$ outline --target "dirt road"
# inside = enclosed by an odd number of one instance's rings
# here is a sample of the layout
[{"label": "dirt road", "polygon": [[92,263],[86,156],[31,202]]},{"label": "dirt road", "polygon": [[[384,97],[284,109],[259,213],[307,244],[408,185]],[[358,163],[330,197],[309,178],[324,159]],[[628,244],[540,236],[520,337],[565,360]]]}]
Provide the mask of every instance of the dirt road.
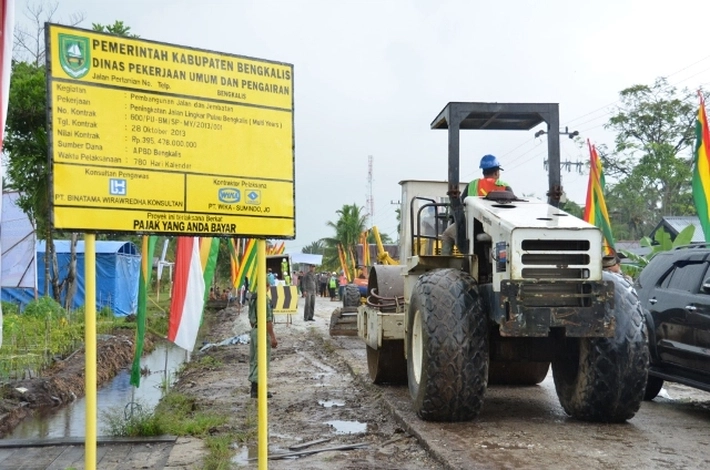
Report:
[{"label": "dirt road", "polygon": [[475,421],[466,423],[429,423],[419,420],[412,410],[407,387],[383,387],[382,396],[396,417],[407,424],[406,429],[418,437],[436,458],[451,469],[576,469],[580,468],[609,469],[710,469],[710,439],[707,431],[710,424],[710,394],[680,385],[667,385],[665,393],[671,398],[657,398],[651,402],[644,402],[636,416],[625,424],[600,424],[579,422],[568,417],[559,405],[551,375],[540,386],[528,387],[494,386],[488,389],[482,412]]},{"label": "dirt road", "polygon": [[[320,439],[331,440],[307,448],[312,450],[348,444],[367,444],[362,449],[323,452],[291,459],[270,461],[269,469],[424,469],[521,468],[525,469],[612,468],[642,469],[653,468],[710,468],[710,441],[707,431],[710,420],[710,394],[677,385],[667,387],[667,397],[643,404],[637,416],[626,424],[614,425],[583,423],[568,418],[558,403],[551,375],[538,387],[489,387],[480,418],[468,423],[429,423],[419,420],[412,412],[407,387],[373,386],[368,381],[364,346],[358,338],[329,338],[328,321],[337,303],[318,298],[316,308],[316,322],[303,323],[300,312],[293,320],[293,325],[276,324],[280,345],[274,352],[269,388],[275,395],[269,402],[270,453],[288,452],[290,446]],[[245,468],[256,468],[256,463],[248,459],[256,456],[256,401],[248,397],[248,345],[235,345],[207,351],[225,365],[208,370],[196,371],[182,378],[178,388],[199,397],[200,406],[213,407],[231,415],[230,428],[246,433],[246,440],[236,444],[235,465]],[[222,331],[214,330],[212,341],[248,331],[245,314],[237,315],[223,311]],[[199,468],[198,454],[192,448],[186,456],[171,454],[171,462],[183,462],[173,468]]]},{"label": "dirt road", "polygon": [[[392,415],[380,397],[381,391],[351,373],[349,366],[336,351],[339,346],[327,336],[331,313],[339,304],[326,298],[317,298],[314,322],[302,322],[302,298],[299,303],[299,314],[294,316],[292,325],[286,325],[286,317],[277,315],[275,329],[279,344],[273,351],[269,387],[274,396],[268,402],[269,426],[269,448],[271,454],[289,452],[289,447],[317,440],[328,440],[302,450],[310,451],[352,444],[363,444],[359,449],[321,452],[299,457],[269,461],[269,469],[346,469],[439,469],[446,468],[430,457],[414,436],[410,435]],[[215,366],[201,370],[189,369],[176,386],[180,391],[197,397],[198,406],[220,411],[230,416],[229,430],[245,435],[245,441],[236,443],[235,467],[256,468],[257,446],[256,433],[257,413],[256,400],[249,397],[248,366],[248,344],[209,348],[205,353],[213,357]],[[208,341],[216,343],[226,338],[250,331],[246,311],[236,314],[236,309],[228,309],[212,315],[217,316]],[[171,468],[200,468],[200,454],[191,448],[182,456],[177,445],[171,456]],[[196,353],[191,360],[200,360],[201,353]]]}]

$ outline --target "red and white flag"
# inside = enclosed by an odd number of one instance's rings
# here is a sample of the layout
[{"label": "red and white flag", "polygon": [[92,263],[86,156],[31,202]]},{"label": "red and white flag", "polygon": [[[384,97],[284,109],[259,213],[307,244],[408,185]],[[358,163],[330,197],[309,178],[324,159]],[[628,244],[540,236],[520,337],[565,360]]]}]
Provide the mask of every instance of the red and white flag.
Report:
[{"label": "red and white flag", "polygon": [[[14,19],[14,0],[0,0],[0,152],[2,149],[8,107],[10,83],[12,50]],[[0,307],[0,347],[2,344],[2,312]],[[0,168],[0,194],[2,194],[2,168]],[[2,205],[0,202],[0,220]],[[0,254],[3,248],[0,247]]]},{"label": "red and white flag", "polygon": [[181,348],[192,351],[196,340],[201,321],[202,312],[204,307],[205,285],[200,256],[199,237],[177,237],[175,269],[168,329],[168,339]]}]

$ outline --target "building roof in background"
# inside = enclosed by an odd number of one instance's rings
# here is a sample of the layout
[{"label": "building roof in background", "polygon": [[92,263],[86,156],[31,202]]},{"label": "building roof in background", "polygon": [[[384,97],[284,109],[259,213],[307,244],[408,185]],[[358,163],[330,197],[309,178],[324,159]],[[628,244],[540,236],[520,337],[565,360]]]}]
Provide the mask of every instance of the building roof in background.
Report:
[{"label": "building roof in background", "polygon": [[[634,240],[625,240],[623,241],[615,241],[615,248],[618,253],[629,252],[639,256],[644,256],[648,255],[651,251],[651,247],[642,247],[638,241]],[[621,260],[624,262],[624,259]]]},{"label": "building roof in background", "polygon": [[705,241],[704,233],[700,224],[699,218],[696,216],[664,216],[652,231],[649,237],[653,240],[657,231],[662,227],[671,235],[671,239],[675,239],[678,234],[689,225],[695,225],[695,231],[691,240],[691,243],[704,243]]}]

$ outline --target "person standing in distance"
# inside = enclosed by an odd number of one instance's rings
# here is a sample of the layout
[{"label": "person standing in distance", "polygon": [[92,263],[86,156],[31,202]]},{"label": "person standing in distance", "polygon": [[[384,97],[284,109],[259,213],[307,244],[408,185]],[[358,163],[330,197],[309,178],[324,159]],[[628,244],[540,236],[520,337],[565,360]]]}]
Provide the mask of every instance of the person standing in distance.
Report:
[{"label": "person standing in distance", "polygon": [[328,288],[331,302],[336,300],[336,289],[338,285],[338,281],[336,276],[336,272],[333,272],[328,280]]},{"label": "person standing in distance", "polygon": [[285,279],[289,274],[289,264],[287,258],[282,258],[281,265],[281,275],[282,279]]},{"label": "person standing in distance", "polygon": [[315,271],[315,265],[310,265],[307,273],[301,278],[301,286],[305,297],[304,312],[304,321],[314,321],[314,314],[316,291],[317,281]]},{"label": "person standing in distance", "polygon": [[[251,398],[258,398],[258,363],[257,359],[258,337],[257,295],[255,290],[251,295],[249,302],[249,320],[252,328],[250,334],[250,365],[249,380],[251,384],[250,394]],[[273,310],[270,298],[267,293],[266,302],[266,320],[267,342],[267,372],[269,367],[271,355],[271,348],[276,348],[278,344],[274,331],[273,324]],[[271,393],[267,392],[267,397],[272,398]]]}]

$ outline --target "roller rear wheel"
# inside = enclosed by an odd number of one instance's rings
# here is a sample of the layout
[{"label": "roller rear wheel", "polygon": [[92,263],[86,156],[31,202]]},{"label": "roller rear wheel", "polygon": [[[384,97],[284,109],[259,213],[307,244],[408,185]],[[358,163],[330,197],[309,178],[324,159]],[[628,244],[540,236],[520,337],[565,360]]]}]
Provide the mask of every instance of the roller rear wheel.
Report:
[{"label": "roller rear wheel", "polygon": [[384,341],[382,347],[377,349],[367,346],[367,358],[369,374],[372,381],[376,384],[388,383],[393,384],[401,384],[406,383],[407,377],[407,364],[404,355],[404,342],[401,340],[392,340],[388,341]]},{"label": "roller rear wheel", "polygon": [[476,282],[472,277],[462,271],[454,269],[437,269],[421,275],[414,287],[407,315],[408,329],[407,377],[414,410],[422,419],[432,421],[464,421],[474,419],[480,411],[485,395],[488,371],[488,339],[487,318],[483,315]]}]

